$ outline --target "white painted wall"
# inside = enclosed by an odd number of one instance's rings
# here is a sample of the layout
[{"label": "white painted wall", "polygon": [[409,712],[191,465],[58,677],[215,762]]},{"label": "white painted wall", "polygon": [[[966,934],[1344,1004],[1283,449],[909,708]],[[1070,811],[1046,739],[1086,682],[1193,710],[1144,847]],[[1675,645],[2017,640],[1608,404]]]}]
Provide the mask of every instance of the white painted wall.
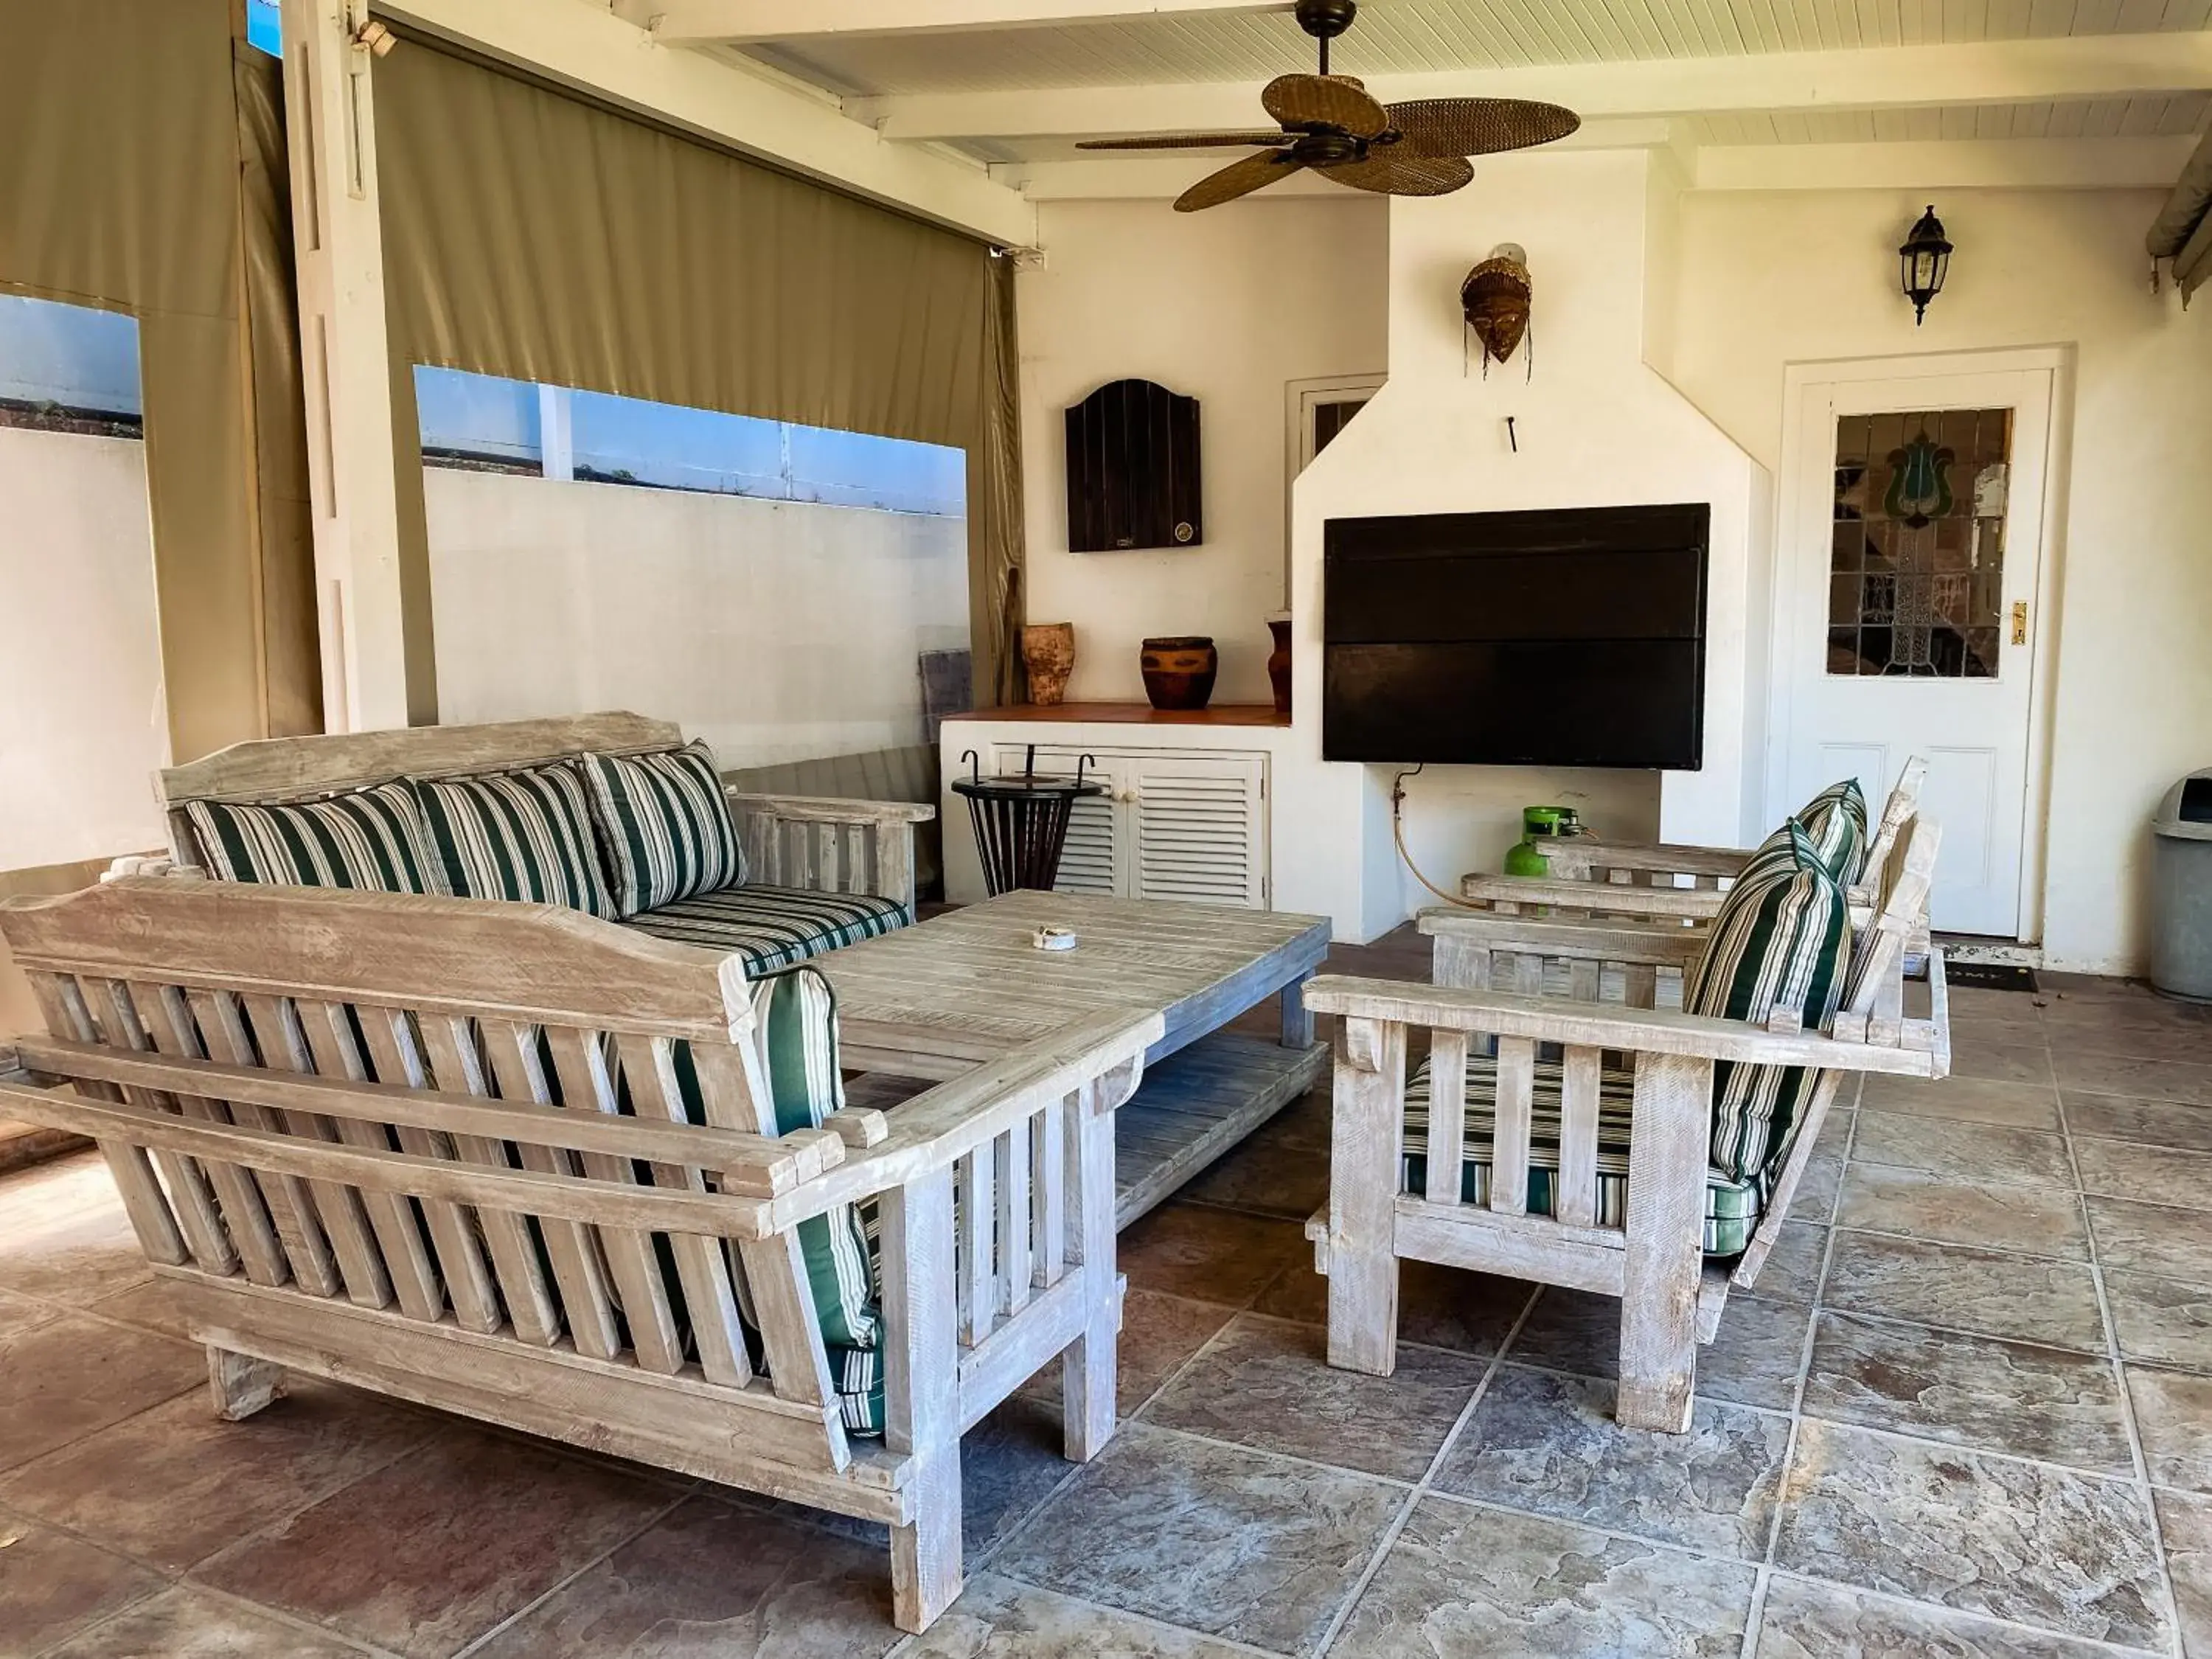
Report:
[{"label": "white painted wall", "polygon": [[0,871],[23,869],[161,848],[167,840],[149,775],[168,760],[143,441],[0,427],[0,595],[5,595],[8,644],[0,653]]},{"label": "white painted wall", "polygon": [[627,708],[678,721],[730,769],[917,743],[923,738],[917,653],[967,645],[968,592],[966,524],[960,519],[426,467],[425,480],[441,719],[452,723]]},{"label": "white painted wall", "polygon": [[2148,953],[2148,813],[2178,775],[2212,763],[2212,656],[2204,637],[2212,611],[2212,472],[2203,459],[2212,425],[2212,317],[2149,293],[2141,237],[2160,201],[2156,191],[1950,191],[1937,204],[1958,250],[1947,288],[1919,330],[1896,290],[1895,246],[1926,198],[1893,191],[1688,194],[1683,201],[1674,372],[1686,392],[1770,469],[1780,460],[1785,364],[1823,360],[2052,344],[2071,345],[2075,366],[2071,409],[2060,410],[2064,486],[2049,556],[2058,559],[2057,647],[2049,817],[2044,945],[2052,967],[2138,972]]},{"label": "white painted wall", "polygon": [[[1028,617],[1075,623],[1078,658],[1067,695],[1073,702],[1141,699],[1138,649],[1147,635],[1211,634],[1222,654],[1217,702],[1268,702],[1267,615],[1283,605],[1286,382],[1380,371],[1386,356],[1387,209],[1382,201],[1345,191],[1334,197],[1250,199],[1195,215],[1176,215],[1164,200],[1047,202],[1038,209],[1045,266],[1018,277],[1028,539]],[[1200,400],[1205,543],[1196,549],[1073,554],[1067,550],[1063,410],[1105,382],[1128,377],[1150,379]]]}]

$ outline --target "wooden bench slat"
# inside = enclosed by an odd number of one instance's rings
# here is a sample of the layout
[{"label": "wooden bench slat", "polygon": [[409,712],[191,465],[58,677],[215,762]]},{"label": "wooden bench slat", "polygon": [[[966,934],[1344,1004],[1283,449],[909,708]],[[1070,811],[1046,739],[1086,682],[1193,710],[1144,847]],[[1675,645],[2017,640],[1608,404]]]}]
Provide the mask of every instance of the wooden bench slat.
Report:
[{"label": "wooden bench slat", "polygon": [[[240,1263],[219,1214],[206,1172],[191,1158],[156,1152],[153,1159],[169,1192],[172,1210],[196,1262],[204,1270],[218,1275],[236,1272]],[[97,983],[103,1023],[113,1043],[137,1052],[149,1052],[154,1047],[125,981],[104,979]],[[173,1097],[160,1091],[125,1088],[125,1098],[153,1109],[173,1112],[179,1109]]]},{"label": "wooden bench slat", "polygon": [[[752,1374],[738,1314],[730,1264],[720,1240],[673,1233],[669,1237],[702,1368],[711,1380],[732,1385],[743,1385]],[[664,1038],[623,1041],[621,1060],[639,1117],[685,1122],[672,1042]],[[704,1174],[691,1165],[655,1162],[650,1165],[655,1185],[697,1193],[706,1191]]]}]

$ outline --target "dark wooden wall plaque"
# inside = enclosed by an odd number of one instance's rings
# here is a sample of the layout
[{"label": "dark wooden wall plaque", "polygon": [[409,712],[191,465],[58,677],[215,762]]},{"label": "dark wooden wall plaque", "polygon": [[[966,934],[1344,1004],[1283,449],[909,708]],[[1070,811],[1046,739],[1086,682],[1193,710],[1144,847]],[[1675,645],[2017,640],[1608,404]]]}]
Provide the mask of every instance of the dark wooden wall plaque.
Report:
[{"label": "dark wooden wall plaque", "polygon": [[1176,395],[1152,381],[1132,379],[1109,383],[1066,410],[1069,545],[1072,552],[1194,546],[1203,542],[1199,405],[1197,398]]}]

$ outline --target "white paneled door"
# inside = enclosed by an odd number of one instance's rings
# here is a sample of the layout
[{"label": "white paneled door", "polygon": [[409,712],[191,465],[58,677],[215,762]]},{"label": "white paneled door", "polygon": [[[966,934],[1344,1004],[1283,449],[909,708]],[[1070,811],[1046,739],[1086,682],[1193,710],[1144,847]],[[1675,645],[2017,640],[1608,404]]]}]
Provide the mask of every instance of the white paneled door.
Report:
[{"label": "white paneled door", "polygon": [[1929,759],[1923,805],[1944,828],[1932,903],[1934,926],[1945,931],[2014,939],[2024,937],[2023,881],[2028,848],[2031,742],[2035,710],[2039,595],[2054,371],[2031,369],[1801,381],[1778,595],[1777,709],[1781,764],[1771,769],[1770,817],[1776,821],[1834,780],[1856,775],[1875,811],[1911,755]]}]

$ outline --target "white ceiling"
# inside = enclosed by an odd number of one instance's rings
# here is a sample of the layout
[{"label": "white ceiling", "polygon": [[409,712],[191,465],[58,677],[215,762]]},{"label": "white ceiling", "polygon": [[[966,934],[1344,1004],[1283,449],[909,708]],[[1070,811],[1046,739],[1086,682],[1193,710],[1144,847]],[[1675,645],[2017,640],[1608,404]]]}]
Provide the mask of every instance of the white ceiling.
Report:
[{"label": "white ceiling", "polygon": [[2161,97],[1863,111],[1804,111],[1717,114],[1686,118],[1686,136],[1695,143],[1719,145],[1833,143],[1991,139],[2151,137],[2194,135],[2203,131],[2212,111],[2212,94],[2197,93]]},{"label": "white ceiling", "polygon": [[[2212,0],[1366,0],[1351,32],[1335,45],[1333,69],[1361,76],[1644,59],[2200,29],[2212,27]],[[735,51],[839,94],[865,97],[1012,90],[1258,81],[1313,65],[1314,46],[1286,12],[1160,15],[1133,21],[756,41]]]}]

